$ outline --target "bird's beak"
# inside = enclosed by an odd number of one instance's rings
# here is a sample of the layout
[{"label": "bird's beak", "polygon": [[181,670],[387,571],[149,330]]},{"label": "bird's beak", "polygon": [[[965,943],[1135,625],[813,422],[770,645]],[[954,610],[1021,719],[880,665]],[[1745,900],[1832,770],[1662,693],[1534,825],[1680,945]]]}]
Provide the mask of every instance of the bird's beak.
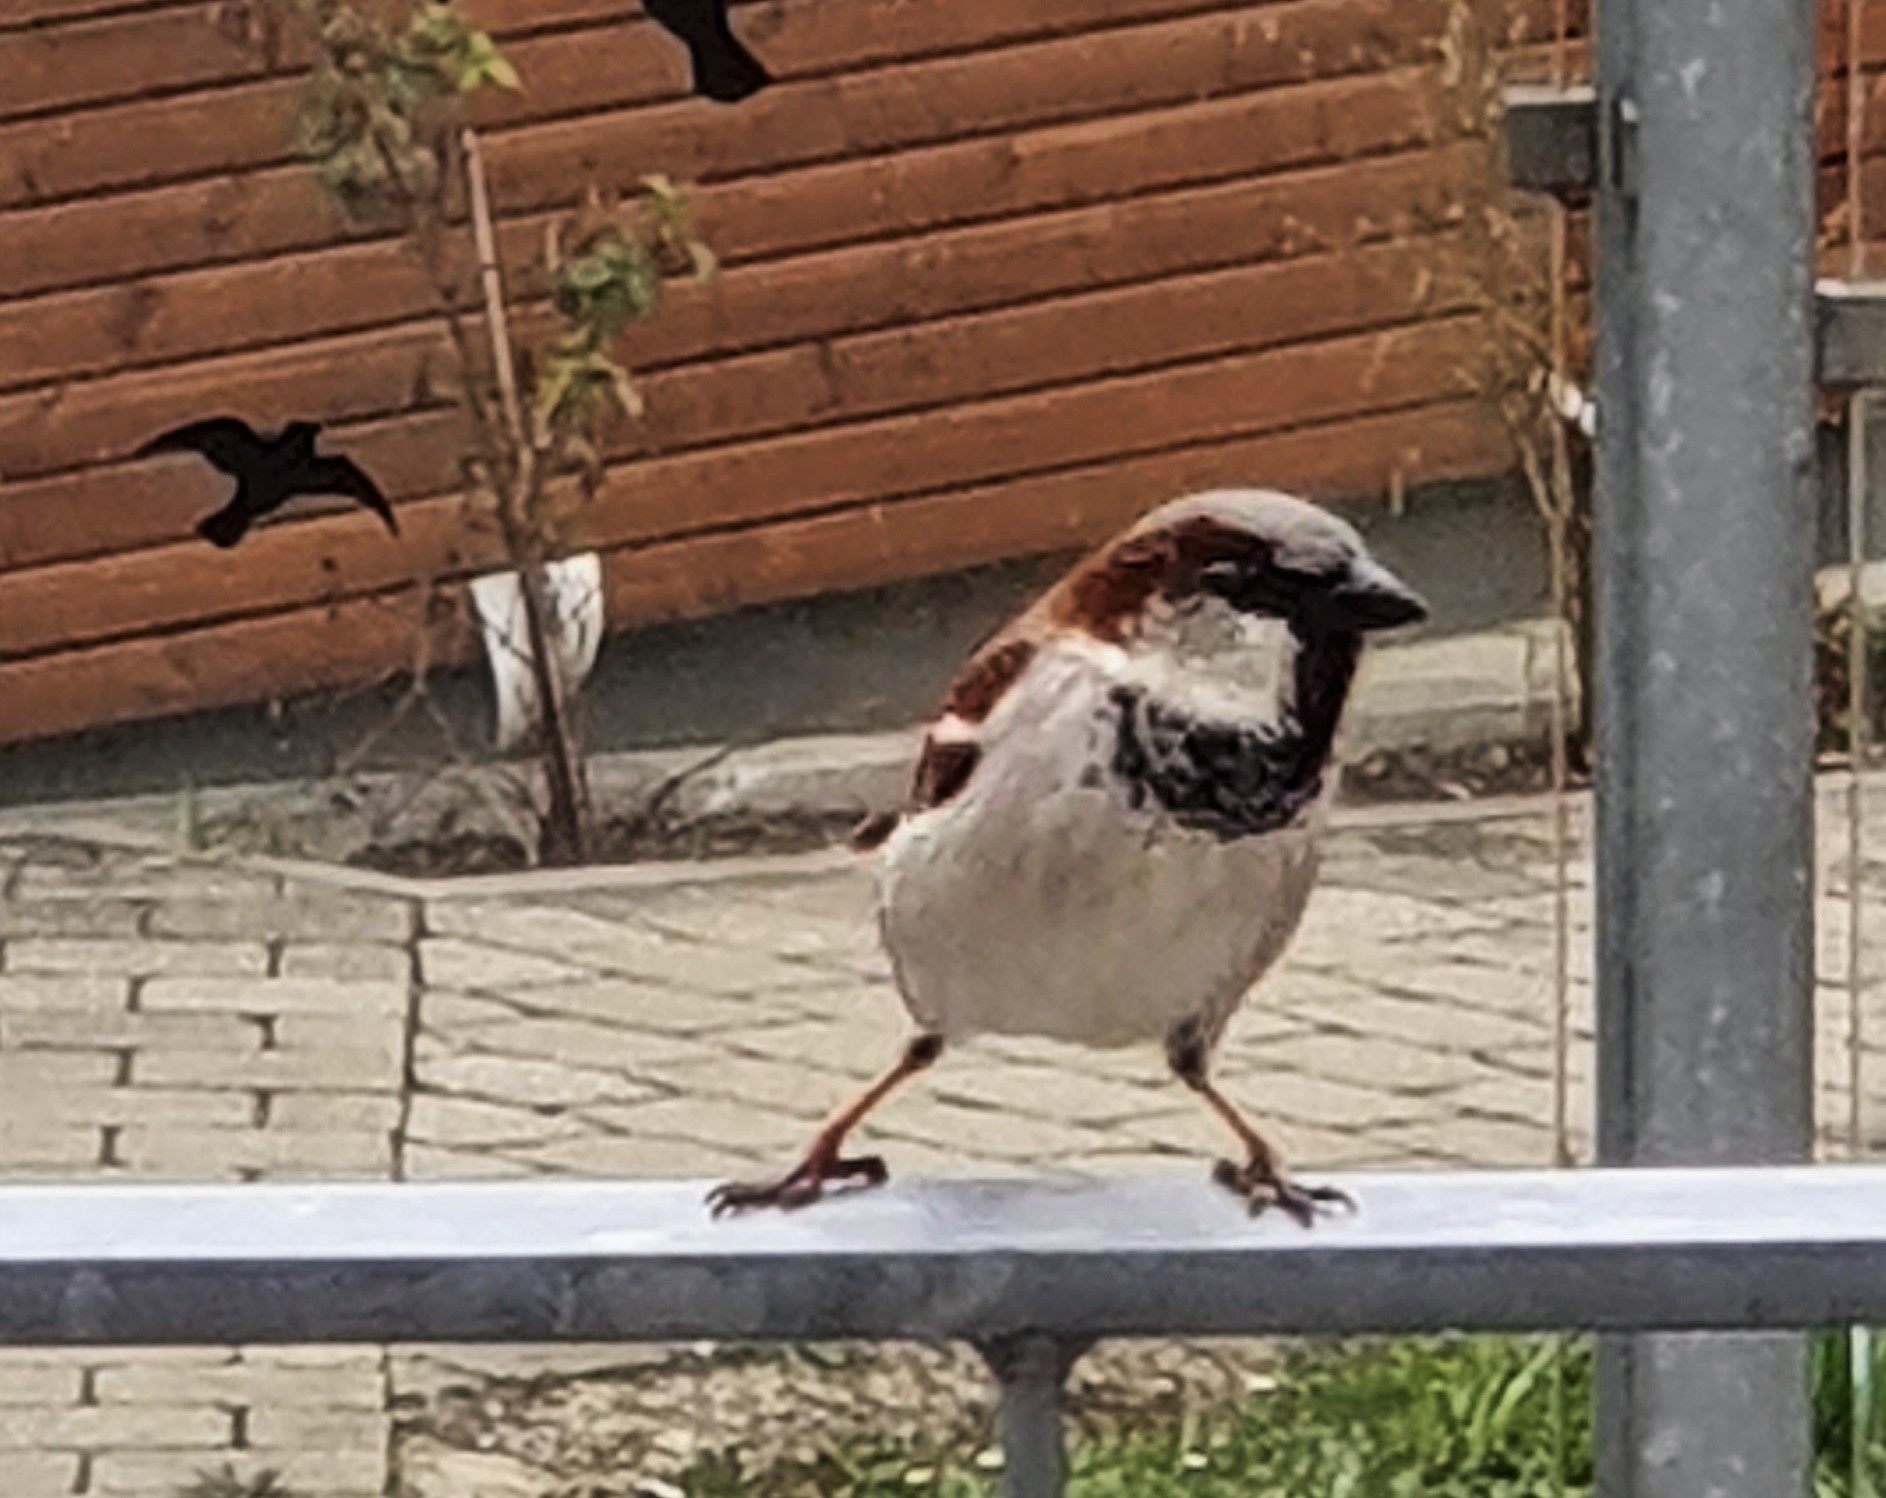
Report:
[{"label": "bird's beak", "polygon": [[1363,557],[1351,564],[1348,577],[1332,590],[1331,600],[1338,618],[1347,627],[1358,632],[1387,630],[1424,620],[1429,615],[1425,602],[1392,573],[1371,559]]}]

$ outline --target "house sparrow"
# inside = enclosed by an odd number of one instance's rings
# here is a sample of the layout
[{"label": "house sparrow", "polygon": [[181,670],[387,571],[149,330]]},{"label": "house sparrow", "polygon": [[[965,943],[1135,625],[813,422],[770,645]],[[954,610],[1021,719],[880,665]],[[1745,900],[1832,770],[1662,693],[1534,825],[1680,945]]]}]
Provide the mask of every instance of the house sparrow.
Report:
[{"label": "house sparrow", "polygon": [[239,418],[224,416],[199,420],[158,435],[136,450],[139,459],[165,452],[192,452],[238,481],[229,503],[198,523],[196,533],[220,548],[232,548],[245,536],[254,521],[274,511],[299,494],[328,494],[352,499],[377,515],[392,535],[399,532],[391,505],[369,475],[346,456],[318,456],[314,450],[321,428],[318,423],[296,420],[272,435],[262,436]]},{"label": "house sparrow", "polygon": [[1233,1131],[1245,1158],[1219,1163],[1214,1178],[1259,1209],[1275,1205],[1306,1224],[1341,1193],[1291,1182],[1272,1148],[1210,1081],[1208,1058],[1245,994],[1279,957],[1299,922],[1315,879],[1335,734],[1366,635],[1425,618],[1425,604],[1368,554],[1355,529],[1303,500],[1269,491],[1219,490],[1169,502],[1090,557],[972,656],[925,738],[906,809],[862,826],[858,841],[881,848],[879,919],[898,989],[919,1030],[895,1066],[823,1128],[800,1163],[775,1181],[720,1186],[709,1198],[714,1211],[808,1204],[831,1182],[882,1183],[888,1176],[881,1158],[840,1154],[848,1134],[899,1083],[935,1063],[947,1042],[978,1035],[1043,1036],[1105,1048],[1158,1040],[1174,1073]]}]

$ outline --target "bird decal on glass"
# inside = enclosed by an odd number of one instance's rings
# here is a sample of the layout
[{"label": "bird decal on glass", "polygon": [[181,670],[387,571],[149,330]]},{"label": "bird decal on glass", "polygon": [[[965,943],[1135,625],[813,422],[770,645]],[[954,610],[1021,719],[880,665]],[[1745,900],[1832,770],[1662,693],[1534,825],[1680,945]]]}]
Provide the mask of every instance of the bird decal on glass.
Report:
[{"label": "bird decal on glass", "polygon": [[376,514],[395,537],[399,530],[391,505],[372,478],[350,458],[317,454],[314,447],[322,429],[319,423],[295,420],[273,434],[260,434],[239,418],[222,416],[192,422],[161,434],[137,449],[139,459],[167,452],[192,452],[237,481],[235,491],[227,504],[198,523],[196,533],[225,550],[237,545],[255,522],[300,495],[332,495],[351,499]]},{"label": "bird decal on glass", "polygon": [[644,0],[646,14],[685,45],[689,54],[695,91],[703,96],[721,103],[736,103],[748,98],[773,81],[766,69],[734,33],[728,15],[728,0]]}]

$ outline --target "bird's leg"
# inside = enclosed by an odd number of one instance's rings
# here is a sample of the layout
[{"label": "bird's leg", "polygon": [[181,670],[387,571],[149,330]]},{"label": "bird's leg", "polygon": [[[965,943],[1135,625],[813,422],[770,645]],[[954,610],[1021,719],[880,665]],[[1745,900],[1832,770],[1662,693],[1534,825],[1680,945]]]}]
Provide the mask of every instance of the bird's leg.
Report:
[{"label": "bird's leg", "polygon": [[712,1190],[707,1201],[714,1214],[768,1206],[791,1208],[807,1205],[822,1196],[827,1182],[858,1180],[867,1186],[882,1185],[888,1178],[887,1168],[879,1155],[842,1157],[840,1150],[851,1131],[902,1082],[932,1066],[943,1051],[943,1037],[926,1032],[911,1039],[899,1061],[858,1098],[834,1115],[821,1129],[798,1164],[782,1176],[768,1182],[728,1182]]},{"label": "bird's leg", "polygon": [[1212,1083],[1208,1074],[1209,1043],[1203,1027],[1195,1018],[1178,1022],[1168,1034],[1166,1048],[1168,1063],[1178,1079],[1200,1096],[1235,1135],[1247,1154],[1243,1164],[1221,1159],[1213,1171],[1213,1180],[1247,1200],[1254,1214],[1274,1205],[1307,1228],[1319,1209],[1338,1207],[1353,1209],[1353,1200],[1335,1188],[1297,1185],[1284,1174],[1276,1152]]}]

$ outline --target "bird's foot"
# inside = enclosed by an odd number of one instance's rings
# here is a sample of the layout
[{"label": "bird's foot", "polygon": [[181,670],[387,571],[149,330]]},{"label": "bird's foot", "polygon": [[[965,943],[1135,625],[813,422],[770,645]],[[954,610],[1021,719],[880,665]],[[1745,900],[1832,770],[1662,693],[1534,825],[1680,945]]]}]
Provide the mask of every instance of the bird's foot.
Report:
[{"label": "bird's foot", "polygon": [[888,1170],[881,1156],[842,1157],[814,1152],[789,1172],[769,1182],[726,1182],[709,1193],[706,1203],[714,1216],[766,1207],[788,1210],[808,1205],[824,1196],[827,1183],[856,1182],[863,1188],[883,1185],[888,1179]]},{"label": "bird's foot", "polygon": [[1300,1185],[1283,1176],[1272,1167],[1251,1160],[1241,1165],[1221,1159],[1213,1170],[1214,1181],[1247,1201],[1253,1216],[1272,1207],[1279,1208],[1304,1227],[1310,1227],[1318,1214],[1326,1215],[1335,1210],[1355,1211],[1355,1202],[1347,1194],[1333,1187]]}]

